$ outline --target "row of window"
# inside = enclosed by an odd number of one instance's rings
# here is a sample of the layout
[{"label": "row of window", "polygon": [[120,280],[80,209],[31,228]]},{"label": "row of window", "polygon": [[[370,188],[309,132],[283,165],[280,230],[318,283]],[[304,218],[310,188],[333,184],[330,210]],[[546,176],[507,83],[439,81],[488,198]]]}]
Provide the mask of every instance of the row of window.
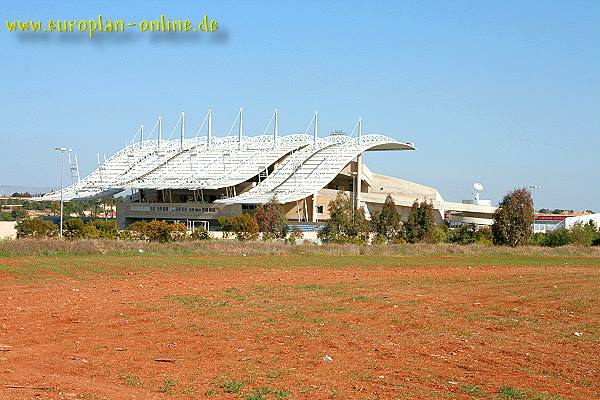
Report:
[{"label": "row of window", "polygon": [[156,211],[169,212],[190,212],[209,213],[213,213],[217,212],[217,208],[203,207],[181,207],[153,206],[131,206],[131,211],[142,212]]}]

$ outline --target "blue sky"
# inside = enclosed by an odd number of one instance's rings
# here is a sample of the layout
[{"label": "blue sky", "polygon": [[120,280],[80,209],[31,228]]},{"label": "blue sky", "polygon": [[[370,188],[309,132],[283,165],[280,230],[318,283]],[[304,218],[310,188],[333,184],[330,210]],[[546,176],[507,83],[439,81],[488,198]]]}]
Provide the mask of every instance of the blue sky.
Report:
[{"label": "blue sky", "polygon": [[[163,116],[167,133],[180,112],[185,110],[187,132],[195,132],[209,107],[214,108],[214,130],[217,135],[226,135],[240,106],[245,108],[245,130],[250,134],[262,134],[275,106],[280,108],[280,131],[287,133],[304,131],[315,109],[319,110],[321,134],[337,129],[351,130],[358,116],[363,118],[365,132],[377,132],[417,144],[418,152],[371,153],[365,157],[370,169],[436,187],[447,200],[470,198],[474,181],[485,183],[484,197],[497,202],[504,193],[518,186],[542,185],[536,196],[536,207],[600,210],[600,186],[598,182],[600,138],[600,1],[392,1],[369,2],[347,1],[143,1],[52,1],[2,2],[0,6],[1,86],[4,100],[0,109],[0,184],[52,186],[58,182],[57,155],[49,149],[58,146],[73,147],[79,156],[82,173],[88,173],[95,166],[97,153],[111,154],[135,133],[140,123],[151,127],[159,114]],[[102,35],[90,40],[84,35],[42,34],[26,38],[6,31],[6,19],[89,19],[101,14],[107,18],[131,20],[154,19],[162,13],[172,18],[199,20],[206,13],[220,23],[220,35],[197,34],[169,40],[164,34],[137,33],[123,37]]]}]

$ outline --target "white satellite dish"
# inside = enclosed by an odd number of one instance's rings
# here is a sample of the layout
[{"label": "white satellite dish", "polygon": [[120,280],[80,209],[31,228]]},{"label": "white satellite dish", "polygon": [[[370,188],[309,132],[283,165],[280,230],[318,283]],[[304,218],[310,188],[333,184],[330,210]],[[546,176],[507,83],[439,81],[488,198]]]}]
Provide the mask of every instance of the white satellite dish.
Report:
[{"label": "white satellite dish", "polygon": [[482,191],[484,188],[482,184],[478,182],[477,182],[473,184],[473,188],[478,191]]}]

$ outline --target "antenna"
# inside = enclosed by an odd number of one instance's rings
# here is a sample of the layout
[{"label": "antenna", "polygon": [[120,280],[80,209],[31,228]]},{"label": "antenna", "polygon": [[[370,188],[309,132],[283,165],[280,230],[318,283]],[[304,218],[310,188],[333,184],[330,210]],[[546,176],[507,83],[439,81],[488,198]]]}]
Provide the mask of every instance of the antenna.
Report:
[{"label": "antenna", "polygon": [[479,182],[475,182],[473,185],[473,189],[474,188],[476,192],[474,193],[475,197],[475,200],[480,200],[480,192],[484,190],[484,186],[480,183]]}]

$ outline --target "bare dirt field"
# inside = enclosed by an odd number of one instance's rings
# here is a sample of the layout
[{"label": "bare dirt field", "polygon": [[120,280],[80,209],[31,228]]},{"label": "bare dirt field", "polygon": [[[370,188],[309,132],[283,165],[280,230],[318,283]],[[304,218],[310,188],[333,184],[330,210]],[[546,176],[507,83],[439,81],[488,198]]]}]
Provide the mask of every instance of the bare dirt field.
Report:
[{"label": "bare dirt field", "polygon": [[600,397],[600,258],[564,256],[404,256],[400,257],[308,255],[240,256],[142,255],[41,256],[0,258],[0,399],[280,399],[386,399],[403,398],[591,399]]}]

